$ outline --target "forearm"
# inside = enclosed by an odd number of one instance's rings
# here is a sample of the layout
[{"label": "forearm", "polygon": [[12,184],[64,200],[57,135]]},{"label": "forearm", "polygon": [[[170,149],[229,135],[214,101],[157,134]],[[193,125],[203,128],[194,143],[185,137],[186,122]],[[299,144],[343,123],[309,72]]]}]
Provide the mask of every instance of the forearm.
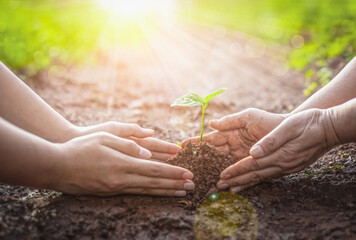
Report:
[{"label": "forearm", "polygon": [[292,114],[313,108],[325,109],[342,104],[356,97],[356,57],[354,57],[340,73],[331,81],[325,86],[313,95],[292,112]]},{"label": "forearm", "polygon": [[334,130],[340,141],[342,143],[356,142],[356,98],[353,99],[341,105],[331,108],[327,110],[330,116],[332,124],[333,124]]},{"label": "forearm", "polygon": [[60,149],[58,145],[49,142],[23,130],[0,118],[0,182],[10,184],[26,186],[36,188],[40,188],[53,189],[56,182],[56,175],[59,168],[58,164],[60,163]]},{"label": "forearm", "polygon": [[59,114],[45,102],[31,89],[25,84],[4,65],[0,61],[0,116],[23,129],[50,141],[55,142],[64,142],[72,138],[73,125]]}]

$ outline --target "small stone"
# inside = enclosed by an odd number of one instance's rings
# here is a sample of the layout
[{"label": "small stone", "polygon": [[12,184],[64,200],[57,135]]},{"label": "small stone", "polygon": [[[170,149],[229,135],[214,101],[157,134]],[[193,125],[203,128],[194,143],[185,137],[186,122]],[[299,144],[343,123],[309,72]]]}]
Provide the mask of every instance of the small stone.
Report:
[{"label": "small stone", "polygon": [[349,202],[347,205],[347,207],[352,208],[355,206],[352,202]]}]

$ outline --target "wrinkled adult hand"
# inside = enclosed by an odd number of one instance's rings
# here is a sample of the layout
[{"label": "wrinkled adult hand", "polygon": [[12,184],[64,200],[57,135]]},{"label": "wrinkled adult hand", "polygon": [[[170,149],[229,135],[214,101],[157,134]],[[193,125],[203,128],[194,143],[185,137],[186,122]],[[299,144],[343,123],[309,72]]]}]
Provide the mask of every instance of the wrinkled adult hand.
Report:
[{"label": "wrinkled adult hand", "polygon": [[174,144],[161,140],[152,137],[154,131],[150,129],[143,128],[136,124],[123,123],[112,121],[104,123],[86,127],[73,126],[74,137],[77,137],[99,132],[106,132],[111,134],[122,138],[126,138],[134,141],[141,146],[151,151],[152,155],[151,160],[160,161],[164,161],[178,153],[182,149],[175,144]]},{"label": "wrinkled adult hand", "polygon": [[[270,113],[256,108],[250,108],[240,112],[226,116],[218,120],[209,121],[210,127],[218,131],[216,131],[203,135],[203,141],[211,144],[217,147],[219,150],[231,155],[237,160],[245,157],[249,155],[249,150],[254,144],[271,131],[287,117],[287,115]],[[190,140],[193,143],[199,143],[199,137],[193,137],[182,142],[183,149]]]},{"label": "wrinkled adult hand", "polygon": [[114,135],[104,132],[99,132],[72,139],[65,143],[58,145],[63,159],[58,168],[56,184],[53,188],[57,190],[72,194],[86,194],[104,196],[122,194],[143,194],[173,196],[184,196],[187,190],[194,190],[194,183],[190,180],[193,176],[191,172],[182,168],[166,164],[148,160],[151,156],[151,152],[140,146],[134,141],[118,137]]},{"label": "wrinkled adult hand", "polygon": [[328,110],[310,109],[291,116],[286,119],[277,127],[254,145],[250,151],[251,156],[247,157],[224,170],[220,175],[221,179],[217,184],[218,188],[223,189],[230,188],[230,191],[237,192],[245,189],[264,181],[300,171],[308,166],[318,159],[321,155],[340,142],[336,134],[332,123]]}]

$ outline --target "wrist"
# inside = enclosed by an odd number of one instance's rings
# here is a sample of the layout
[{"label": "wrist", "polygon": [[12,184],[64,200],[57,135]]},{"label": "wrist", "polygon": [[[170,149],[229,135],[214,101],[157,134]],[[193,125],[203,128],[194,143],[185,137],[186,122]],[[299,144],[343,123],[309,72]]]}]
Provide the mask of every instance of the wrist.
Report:
[{"label": "wrist", "polygon": [[321,111],[322,121],[322,126],[324,130],[325,137],[325,141],[328,147],[333,147],[343,143],[342,142],[339,137],[337,133],[335,122],[336,118],[335,113],[333,110],[334,109],[326,109],[322,110],[319,111]]},{"label": "wrist", "polygon": [[68,141],[74,138],[78,137],[82,135],[81,132],[81,127],[79,127],[75,125],[70,123],[66,130],[63,134],[60,142],[63,143]]},{"label": "wrist", "polygon": [[62,144],[49,142],[48,144],[49,144],[47,148],[45,159],[47,163],[45,168],[41,171],[45,174],[43,174],[42,179],[43,179],[41,188],[49,189],[53,190],[60,191],[60,187],[61,181],[63,175],[65,162],[65,151],[63,151]]},{"label": "wrist", "polygon": [[356,142],[356,110],[355,112],[356,106],[356,98],[353,99],[343,104],[327,109],[328,114],[329,113],[335,132],[335,133],[338,137],[340,144],[352,142]]}]

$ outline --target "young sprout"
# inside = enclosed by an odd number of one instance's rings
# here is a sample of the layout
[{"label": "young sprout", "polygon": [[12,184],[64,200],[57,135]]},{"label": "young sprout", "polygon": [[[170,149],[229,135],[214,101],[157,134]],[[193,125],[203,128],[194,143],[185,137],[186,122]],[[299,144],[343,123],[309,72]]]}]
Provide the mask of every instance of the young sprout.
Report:
[{"label": "young sprout", "polygon": [[174,101],[172,102],[171,106],[181,106],[185,107],[202,106],[202,110],[201,127],[200,142],[202,142],[203,130],[204,118],[205,110],[207,107],[210,100],[220,94],[226,90],[226,88],[221,88],[206,96],[205,96],[203,100],[200,96],[195,93],[190,93],[180,97]]}]

